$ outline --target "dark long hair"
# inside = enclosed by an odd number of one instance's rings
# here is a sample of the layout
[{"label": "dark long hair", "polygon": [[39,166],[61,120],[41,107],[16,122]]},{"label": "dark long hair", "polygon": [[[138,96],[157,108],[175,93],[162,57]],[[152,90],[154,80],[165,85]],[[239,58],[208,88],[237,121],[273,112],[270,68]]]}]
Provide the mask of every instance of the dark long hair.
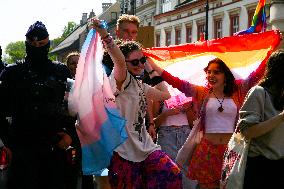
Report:
[{"label": "dark long hair", "polygon": [[236,89],[237,89],[237,85],[235,81],[235,77],[233,75],[231,71],[225,63],[219,58],[216,58],[208,62],[208,64],[206,68],[205,66],[204,71],[207,72],[209,66],[213,63],[218,64],[218,66],[221,72],[224,73],[225,77],[225,84],[224,89],[223,91],[226,96],[232,96]]},{"label": "dark long hair", "polygon": [[267,62],[266,67],[266,71],[264,76],[260,82],[258,84],[268,90],[271,95],[272,95],[273,99],[272,99],[274,107],[278,110],[283,110],[284,102],[284,50],[280,49],[272,53]]}]

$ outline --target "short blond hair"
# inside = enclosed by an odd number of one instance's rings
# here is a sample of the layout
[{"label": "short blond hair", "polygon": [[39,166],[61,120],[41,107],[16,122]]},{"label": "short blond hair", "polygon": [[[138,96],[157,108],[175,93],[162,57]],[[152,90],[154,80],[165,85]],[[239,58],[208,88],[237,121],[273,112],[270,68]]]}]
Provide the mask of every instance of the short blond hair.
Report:
[{"label": "short blond hair", "polygon": [[137,16],[133,15],[126,14],[122,14],[117,21],[117,28],[119,28],[122,23],[129,22],[135,24],[137,27],[138,28],[140,24],[140,20]]}]

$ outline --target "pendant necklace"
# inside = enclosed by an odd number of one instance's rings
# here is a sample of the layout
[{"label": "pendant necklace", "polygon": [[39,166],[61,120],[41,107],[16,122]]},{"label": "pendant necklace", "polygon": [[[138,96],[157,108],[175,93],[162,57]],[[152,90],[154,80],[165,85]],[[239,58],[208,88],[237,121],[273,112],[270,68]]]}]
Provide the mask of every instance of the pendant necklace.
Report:
[{"label": "pendant necklace", "polygon": [[219,106],[217,110],[220,112],[223,112],[224,111],[224,107],[223,109],[222,105],[225,98],[225,95],[221,101],[219,100],[213,91],[212,90],[213,94],[218,101],[220,105],[220,108]]}]

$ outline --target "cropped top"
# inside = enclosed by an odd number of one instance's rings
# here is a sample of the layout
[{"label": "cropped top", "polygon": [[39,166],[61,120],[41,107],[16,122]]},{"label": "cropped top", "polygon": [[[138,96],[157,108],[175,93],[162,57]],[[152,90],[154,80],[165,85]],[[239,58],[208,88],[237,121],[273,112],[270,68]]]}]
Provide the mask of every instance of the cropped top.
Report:
[{"label": "cropped top", "polygon": [[237,107],[232,98],[225,98],[222,104],[222,106],[224,110],[221,112],[217,110],[220,106],[220,105],[219,101],[215,98],[209,98],[208,102],[206,106],[205,128],[205,133],[233,133],[235,128],[235,122],[237,114]]},{"label": "cropped top", "polygon": [[[162,122],[161,126],[170,126],[174,125],[175,126],[179,126],[188,125],[188,122],[187,117],[185,113],[178,113],[180,114],[173,115],[166,117],[165,121],[163,122]],[[163,107],[163,111],[165,111],[169,110],[169,107],[168,109],[164,103]]]}]

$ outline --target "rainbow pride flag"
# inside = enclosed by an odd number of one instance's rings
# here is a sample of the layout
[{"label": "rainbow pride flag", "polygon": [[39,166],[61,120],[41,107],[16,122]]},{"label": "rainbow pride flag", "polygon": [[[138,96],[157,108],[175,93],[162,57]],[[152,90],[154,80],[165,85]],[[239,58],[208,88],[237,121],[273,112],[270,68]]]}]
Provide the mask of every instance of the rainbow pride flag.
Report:
[{"label": "rainbow pride flag", "polygon": [[79,120],[79,124],[77,131],[82,147],[82,162],[83,174],[88,175],[100,175],[104,168],[108,167],[114,149],[121,144],[127,139],[127,134],[125,128],[125,124],[126,120],[121,117],[115,103],[115,98],[111,90],[110,84],[105,72],[102,64],[103,48],[99,34],[95,30],[91,29],[88,34],[81,51],[79,61],[77,67],[74,87],[68,98],[69,106],[70,111],[78,115]]},{"label": "rainbow pride flag", "polygon": [[266,15],[265,8],[266,0],[259,0],[258,4],[255,11],[250,28],[249,28],[246,30],[240,31],[234,34],[235,35],[240,35],[254,33],[264,32],[266,29]]},{"label": "rainbow pride flag", "polygon": [[[264,73],[266,61],[270,55],[280,43],[280,32],[276,30],[272,31],[227,37],[192,43],[172,46],[164,47],[157,47],[144,49],[144,54],[152,59],[156,63],[173,75],[197,85],[204,86],[206,85],[206,75],[203,70],[207,65],[209,61],[217,57],[224,61],[232,71],[237,81],[253,76],[256,73]],[[179,91],[175,89],[169,88],[172,96],[178,95]]]}]

